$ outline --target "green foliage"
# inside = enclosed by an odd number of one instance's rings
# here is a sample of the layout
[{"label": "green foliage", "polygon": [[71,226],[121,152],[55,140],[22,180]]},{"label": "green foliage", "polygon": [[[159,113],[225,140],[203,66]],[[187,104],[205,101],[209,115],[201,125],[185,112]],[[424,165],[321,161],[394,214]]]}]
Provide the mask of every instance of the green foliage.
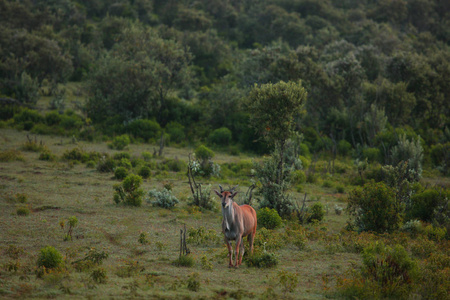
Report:
[{"label": "green foliage", "polygon": [[77,271],[85,271],[97,266],[101,265],[106,258],[110,257],[108,253],[104,251],[100,251],[95,248],[89,248],[88,251],[84,257],[80,259],[73,262],[72,264]]},{"label": "green foliage", "polygon": [[146,142],[159,138],[161,133],[161,127],[156,121],[152,120],[138,119],[139,120],[134,120],[127,125],[125,129],[132,136],[136,139],[141,139]]},{"label": "green foliage", "polygon": [[179,200],[173,195],[171,190],[165,188],[161,191],[157,191],[155,188],[149,192],[149,195],[150,199],[156,199],[153,201],[148,201],[154,206],[158,206],[163,208],[170,209],[174,207],[175,205],[179,203]]},{"label": "green foliage", "polygon": [[142,202],[142,198],[145,192],[139,187],[142,183],[142,179],[139,175],[130,174],[125,178],[121,184],[116,184],[113,186],[114,192],[114,202],[117,204],[124,203],[122,204],[133,206],[141,206]]},{"label": "green foliage", "polygon": [[104,173],[111,172],[112,172],[115,170],[117,163],[114,159],[107,156],[103,156],[99,161],[97,165],[97,171]]},{"label": "green foliage", "polygon": [[257,219],[258,217],[258,225],[259,225],[268,229],[274,229],[282,225],[282,220],[278,213],[275,209],[271,209],[266,207],[262,208],[258,211]]},{"label": "green foliage", "polygon": [[[64,237],[64,241],[70,241],[73,239],[72,234],[73,234],[73,230],[78,224],[78,220],[75,215],[71,217],[70,216],[66,223],[65,219],[60,221],[60,226],[62,230],[63,230],[65,234]],[[67,226],[67,232],[65,229]]]},{"label": "green foliage", "polygon": [[282,270],[277,273],[278,280],[284,294],[294,292],[299,282],[298,275],[299,274],[288,272],[290,271]]},{"label": "green foliage", "polygon": [[433,221],[434,217],[434,213],[440,205],[443,205],[445,201],[448,201],[449,194],[447,190],[439,191],[432,189],[426,189],[411,196],[411,206],[407,213],[407,219],[418,219],[424,221],[429,222]]},{"label": "green foliage", "polygon": [[223,241],[222,236],[219,236],[217,232],[213,229],[210,229],[206,230],[205,227],[201,226],[197,228],[192,227],[188,229],[188,234],[187,243],[199,245],[218,244]]},{"label": "green foliage", "polygon": [[108,279],[106,270],[102,268],[98,268],[98,269],[92,271],[90,275],[90,278],[95,282],[99,284],[103,284],[106,283],[107,279]]},{"label": "green foliage", "polygon": [[260,253],[255,251],[253,255],[246,258],[245,259],[245,263],[246,263],[248,267],[265,268],[270,268],[274,267],[278,265],[278,260],[277,256],[273,253],[264,252]]},{"label": "green foliage", "polygon": [[151,169],[147,166],[143,166],[139,169],[138,174],[138,175],[142,177],[144,179],[146,179],[150,177],[151,175]]},{"label": "green foliage", "polygon": [[386,246],[381,242],[377,242],[364,249],[362,254],[363,260],[363,276],[369,280],[373,281],[380,289],[379,291],[383,297],[399,297],[403,298],[408,296],[412,291],[411,284],[416,278],[418,269],[417,268],[417,263],[411,258],[406,250],[400,245],[395,245],[393,248]]},{"label": "green foliage", "polygon": [[318,202],[316,203],[314,203],[310,208],[310,215],[308,219],[309,222],[319,221],[319,222],[323,220],[325,213],[325,209],[322,203]]},{"label": "green foliage", "polygon": [[147,239],[147,234],[145,232],[141,232],[139,236],[138,241],[140,244],[145,245],[150,243]]},{"label": "green foliage", "polygon": [[403,221],[404,211],[404,204],[397,199],[393,189],[383,183],[367,183],[362,188],[358,188],[350,192],[348,199],[348,203],[347,210],[350,215],[354,217],[354,224],[359,231],[391,232],[399,228]]},{"label": "green foliage", "polygon": [[340,140],[338,143],[337,148],[338,153],[343,156],[347,156],[351,152],[352,148],[352,146],[348,141],[344,140]]},{"label": "green foliage", "polygon": [[57,268],[61,266],[63,261],[63,257],[62,256],[58,250],[51,246],[47,246],[47,247],[41,249],[39,255],[38,254],[37,265],[39,267],[44,267],[47,269],[53,269]]},{"label": "green foliage", "polygon": [[259,199],[261,209],[265,207],[275,209],[281,217],[290,215],[292,208],[292,203],[286,192],[288,188],[289,169],[285,168],[283,172],[283,178],[280,184],[277,184],[278,172],[278,162],[276,158],[269,158],[271,159],[266,159],[261,163],[254,162],[254,170],[255,177],[261,182],[261,186],[258,190],[257,195],[263,197]]},{"label": "green foliage", "polygon": [[180,267],[193,267],[195,264],[195,260],[193,256],[189,255],[183,255],[171,263],[174,265]]},{"label": "green foliage", "polygon": [[167,124],[165,128],[165,132],[169,135],[170,142],[179,143],[183,142],[185,140],[186,136],[185,131],[185,127],[179,123],[175,122],[172,121]]},{"label": "green foliage", "polygon": [[199,277],[200,277],[198,273],[195,272],[188,276],[187,285],[188,290],[196,292],[200,290],[201,283],[200,282]]},{"label": "green foliage", "polygon": [[124,150],[130,143],[130,139],[128,135],[122,135],[114,138],[110,144],[108,144],[108,147],[111,149],[120,150]]},{"label": "green foliage", "polygon": [[432,162],[442,173],[444,175],[449,175],[450,173],[450,142],[446,142],[448,143],[442,144],[441,143],[434,145],[432,145],[430,150],[430,154]]},{"label": "green foliage", "polygon": [[228,146],[230,143],[232,139],[232,132],[227,128],[226,127],[222,127],[213,131],[209,136],[209,141],[212,145],[223,146]]},{"label": "green foliage", "polygon": [[381,160],[381,154],[379,149],[377,148],[373,148],[367,147],[362,149],[362,158],[367,159],[367,161],[371,163],[378,162]]},{"label": "green foliage", "polygon": [[16,214],[19,216],[28,216],[30,213],[30,209],[26,206],[21,206],[16,209]]},{"label": "green foliage", "polygon": [[36,79],[32,78],[30,75],[25,72],[24,71],[21,75],[15,88],[15,94],[17,98],[22,104],[27,105],[33,107],[36,103],[39,98],[39,85]]},{"label": "green foliage", "polygon": [[114,177],[117,179],[122,180],[128,176],[128,169],[124,167],[120,166],[114,170]]},{"label": "green foliage", "polygon": [[0,162],[23,161],[25,160],[25,159],[23,155],[20,151],[12,149],[10,150],[8,150],[0,151]]},{"label": "green foliage", "polygon": [[195,155],[203,164],[203,162],[211,160],[214,157],[215,153],[210,149],[203,145],[201,145],[195,149]]},{"label": "green foliage", "polygon": [[416,141],[412,141],[408,140],[405,134],[400,136],[398,143],[392,150],[392,157],[393,165],[396,166],[401,162],[407,162],[411,173],[414,174],[414,180],[417,181],[420,179],[422,173],[422,169],[423,149],[420,143],[420,137],[418,137]]}]

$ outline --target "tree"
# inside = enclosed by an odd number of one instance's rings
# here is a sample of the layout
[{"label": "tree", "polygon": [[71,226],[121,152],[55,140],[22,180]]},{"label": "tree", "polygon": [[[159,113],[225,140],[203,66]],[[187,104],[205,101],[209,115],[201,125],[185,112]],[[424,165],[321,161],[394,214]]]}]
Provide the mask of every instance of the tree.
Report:
[{"label": "tree", "polygon": [[163,38],[159,32],[151,28],[145,28],[139,23],[133,23],[123,30],[119,36],[117,44],[104,57],[100,62],[96,70],[90,78],[89,87],[91,96],[88,102],[88,112],[93,120],[101,121],[106,118],[118,115],[122,117],[123,121],[128,121],[138,118],[147,118],[156,117],[159,124],[164,127],[167,122],[168,109],[167,100],[169,92],[173,91],[192,82],[192,78],[189,66],[191,55],[182,45],[173,38]]},{"label": "tree", "polygon": [[259,86],[255,84],[248,96],[246,106],[250,114],[250,123],[260,137],[261,137],[269,144],[275,147],[273,154],[278,161],[276,169],[277,171],[275,182],[278,186],[282,186],[284,179],[284,153],[286,146],[286,141],[290,138],[296,127],[295,117],[301,113],[307,97],[307,93],[300,82],[285,82],[281,81],[275,84],[266,84]]}]

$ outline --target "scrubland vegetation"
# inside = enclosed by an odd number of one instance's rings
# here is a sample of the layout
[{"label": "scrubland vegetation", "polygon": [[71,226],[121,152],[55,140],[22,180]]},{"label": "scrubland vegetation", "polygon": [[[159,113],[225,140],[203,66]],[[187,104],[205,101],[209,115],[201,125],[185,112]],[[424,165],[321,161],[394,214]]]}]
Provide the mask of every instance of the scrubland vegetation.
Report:
[{"label": "scrubland vegetation", "polygon": [[[125,1],[16,1],[0,0],[0,298],[120,298],[289,299],[354,298],[363,299],[448,299],[450,260],[449,234],[450,94],[449,7],[445,1],[423,0],[344,1],[278,0],[248,1]],[[242,267],[229,270],[222,236],[220,206],[213,191],[220,184],[226,188],[238,186],[237,203],[255,206],[259,221],[253,256],[247,250]]]}]

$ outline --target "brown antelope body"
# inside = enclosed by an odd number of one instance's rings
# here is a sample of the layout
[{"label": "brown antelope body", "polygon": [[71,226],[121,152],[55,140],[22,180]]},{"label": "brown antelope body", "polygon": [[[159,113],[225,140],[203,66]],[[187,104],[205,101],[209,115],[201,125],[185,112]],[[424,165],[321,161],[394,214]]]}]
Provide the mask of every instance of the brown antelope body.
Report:
[{"label": "brown antelope body", "polygon": [[[244,249],[243,238],[247,237],[250,247],[250,252],[253,253],[253,243],[256,232],[257,222],[257,218],[255,210],[250,205],[244,205],[240,206],[232,200],[237,193],[238,192],[234,192],[234,188],[229,191],[223,191],[222,187],[219,185],[221,192],[215,191],[222,201],[222,212],[223,216],[222,227],[222,231],[224,235],[224,239],[228,249],[229,263],[229,267],[238,267],[242,262],[242,258],[244,254]],[[233,249],[231,243],[233,240],[236,242],[235,253],[236,260],[233,266]]]}]

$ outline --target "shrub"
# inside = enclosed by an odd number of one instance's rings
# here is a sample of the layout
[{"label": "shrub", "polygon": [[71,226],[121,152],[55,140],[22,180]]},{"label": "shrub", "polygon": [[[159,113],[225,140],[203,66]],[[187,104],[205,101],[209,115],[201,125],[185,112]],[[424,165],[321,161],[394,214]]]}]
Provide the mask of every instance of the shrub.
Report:
[{"label": "shrub", "polygon": [[143,166],[139,169],[138,174],[138,175],[145,179],[149,178],[151,175],[151,169],[147,166]]},{"label": "shrub", "polygon": [[169,138],[171,142],[178,143],[180,143],[186,138],[184,130],[184,126],[176,122],[170,122],[166,125],[165,130],[168,135],[169,133]]},{"label": "shrub", "polygon": [[60,267],[62,263],[62,256],[58,250],[51,246],[47,246],[47,247],[41,249],[38,257],[37,264],[38,267],[44,267],[47,269],[52,269]]},{"label": "shrub", "polygon": [[404,134],[399,137],[398,144],[392,150],[392,162],[395,167],[402,161],[408,163],[408,167],[414,175],[414,178],[417,182],[420,178],[422,173],[422,169],[423,149],[420,143],[420,137],[418,137],[416,141],[411,141],[407,139],[406,134]]},{"label": "shrub", "polygon": [[89,157],[87,153],[83,150],[82,149],[77,147],[78,148],[74,148],[71,150],[67,150],[63,153],[62,157],[64,160],[71,161],[76,161],[86,163]]},{"label": "shrub", "polygon": [[268,229],[274,229],[282,225],[282,219],[276,210],[265,207],[266,208],[261,208],[258,212],[258,217],[257,215],[258,221],[258,225],[259,225]]},{"label": "shrub", "polygon": [[202,145],[198,147],[197,147],[195,151],[196,158],[200,160],[201,162],[206,161],[208,161],[213,158],[215,154],[214,153],[212,150],[203,145]]},{"label": "shrub", "polygon": [[450,173],[450,142],[448,142],[444,144],[438,144],[431,146],[430,153],[431,159],[434,166],[436,166],[443,175],[449,175]]},{"label": "shrub", "polygon": [[245,259],[245,261],[248,267],[267,268],[275,267],[278,263],[278,259],[275,254],[266,252],[264,251],[263,253],[259,253],[255,252],[253,255],[249,256]]},{"label": "shrub", "polygon": [[343,156],[345,156],[349,154],[352,149],[352,145],[347,141],[345,140],[341,140],[338,142],[337,149],[338,153]]},{"label": "shrub", "polygon": [[0,151],[0,162],[23,161],[26,160],[20,151],[11,149],[11,150]]},{"label": "shrub", "polygon": [[224,127],[223,127],[213,131],[209,136],[209,142],[213,145],[224,146],[228,146],[230,143],[232,139],[232,133],[228,128]]},{"label": "shrub", "polygon": [[165,188],[160,192],[155,189],[150,191],[149,194],[150,198],[154,198],[155,200],[151,202],[153,206],[157,206],[169,209],[174,207],[175,205],[179,203],[179,200],[173,195],[171,191]]},{"label": "shrub", "polygon": [[214,229],[212,229],[206,230],[205,227],[201,226],[197,228],[192,228],[192,227],[188,229],[188,235],[187,242],[190,244],[204,245],[211,244],[218,244],[223,240],[221,236],[220,237]]},{"label": "shrub", "polygon": [[290,271],[282,270],[278,272],[277,276],[279,280],[280,286],[281,286],[284,293],[284,294],[293,292],[297,286],[299,281],[298,276],[298,274],[289,272]]},{"label": "shrub", "polygon": [[322,221],[324,217],[325,213],[325,211],[324,207],[322,203],[317,202],[312,205],[310,209],[310,215],[308,219],[309,222],[318,221]]},{"label": "shrub", "polygon": [[296,170],[291,173],[291,182],[294,184],[301,184],[306,182],[306,175],[304,171],[302,170]]},{"label": "shrub", "polygon": [[95,266],[98,266],[102,264],[103,260],[107,259],[109,255],[108,253],[104,251],[100,251],[95,248],[89,248],[88,252],[87,253],[83,258],[76,261],[72,263],[76,270],[79,271],[84,271],[89,269]]},{"label": "shrub", "polygon": [[102,268],[98,268],[98,269],[92,271],[90,278],[95,282],[101,284],[106,283],[107,279],[108,278],[106,274],[106,270]]},{"label": "shrub", "polygon": [[195,261],[193,257],[190,255],[183,255],[171,263],[174,265],[180,267],[192,267],[195,265]]},{"label": "shrub", "polygon": [[393,298],[400,298],[407,297],[412,292],[412,288],[411,284],[417,275],[417,263],[411,258],[406,250],[400,245],[395,245],[394,248],[386,246],[381,242],[376,242],[363,250],[363,276],[367,279],[374,282],[379,288],[379,291],[382,297]]},{"label": "shrub", "polygon": [[355,217],[354,224],[358,229],[360,231],[373,231],[381,233],[386,232],[391,232],[399,228],[403,220],[404,205],[397,200],[393,189],[382,183],[368,183],[363,186],[363,188],[358,188],[350,192],[348,199],[348,204],[347,209],[350,215]]},{"label": "shrub", "polygon": [[122,159],[126,159],[130,160],[131,159],[131,155],[127,152],[118,152],[120,153],[115,153],[113,156],[114,159],[118,161],[121,161]]},{"label": "shrub", "polygon": [[433,215],[435,210],[442,201],[449,195],[444,191],[439,192],[436,190],[432,189],[428,189],[411,196],[411,208],[408,210],[407,215],[408,219],[419,219],[423,221],[430,222],[433,220]]},{"label": "shrub", "polygon": [[367,147],[362,150],[362,158],[367,159],[367,161],[372,163],[381,161],[381,153],[379,149],[377,148],[373,148]]},{"label": "shrub", "polygon": [[200,287],[200,285],[199,274],[195,272],[190,275],[189,275],[187,282],[187,287],[190,291],[194,291],[195,292],[199,291]]},{"label": "shrub", "polygon": [[114,177],[117,179],[122,180],[128,176],[128,169],[124,167],[117,167],[114,171]]},{"label": "shrub", "polygon": [[141,206],[142,202],[142,198],[144,191],[139,187],[142,183],[142,179],[139,175],[130,174],[125,178],[121,184],[116,184],[112,187],[115,190],[114,195],[114,200],[116,204],[122,203],[126,205],[135,206]]},{"label": "shrub", "polygon": [[105,173],[109,172],[113,172],[115,170],[117,163],[114,159],[107,157],[102,157],[99,161],[97,165],[97,171]]},{"label": "shrub", "polygon": [[151,139],[155,139],[159,137],[161,133],[161,128],[159,124],[155,121],[153,120],[137,119],[139,120],[134,120],[127,125],[126,127],[126,131],[135,138],[139,139],[140,138],[147,142]]},{"label": "shrub", "polygon": [[123,167],[127,169],[128,170],[132,169],[132,164],[128,158],[123,158],[116,164],[120,167]]},{"label": "shrub", "polygon": [[124,150],[130,143],[130,139],[128,135],[122,135],[114,138],[113,141],[107,146],[111,149],[120,150]]},{"label": "shrub", "polygon": [[30,210],[29,208],[25,206],[21,206],[16,209],[16,214],[20,216],[28,216],[30,214]]},{"label": "shrub", "polygon": [[39,156],[39,160],[48,161],[52,161],[56,160],[56,155],[53,154],[50,150],[46,149],[42,151]]}]

